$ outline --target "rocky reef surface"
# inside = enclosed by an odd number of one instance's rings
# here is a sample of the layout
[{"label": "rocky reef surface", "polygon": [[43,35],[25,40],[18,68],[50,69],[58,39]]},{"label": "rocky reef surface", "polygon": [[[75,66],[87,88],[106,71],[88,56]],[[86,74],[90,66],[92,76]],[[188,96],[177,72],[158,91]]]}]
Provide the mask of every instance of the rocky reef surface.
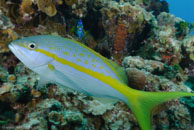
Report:
[{"label": "rocky reef surface", "polygon": [[[128,76],[129,86],[138,90],[151,91],[178,91],[193,92],[194,88],[194,37],[190,33],[194,27],[194,23],[189,23],[168,13],[168,4],[166,1],[154,0],[122,0],[118,1],[110,0],[11,0],[1,0],[0,3],[0,129],[6,129],[25,130],[29,129],[50,130],[104,130],[108,129],[115,130],[138,130],[140,129],[134,116],[130,110],[123,102],[111,103],[104,103],[94,98],[51,83],[35,89],[39,79],[38,75],[28,69],[21,63],[17,59],[9,50],[7,46],[10,41],[23,37],[43,34],[58,35],[77,40],[98,52],[102,55],[116,62],[125,69]],[[194,97],[178,99],[162,104],[157,108],[153,112],[152,128],[156,130],[190,130],[194,129]],[[83,37],[78,37],[76,31],[77,22],[81,19],[83,23]]]}]

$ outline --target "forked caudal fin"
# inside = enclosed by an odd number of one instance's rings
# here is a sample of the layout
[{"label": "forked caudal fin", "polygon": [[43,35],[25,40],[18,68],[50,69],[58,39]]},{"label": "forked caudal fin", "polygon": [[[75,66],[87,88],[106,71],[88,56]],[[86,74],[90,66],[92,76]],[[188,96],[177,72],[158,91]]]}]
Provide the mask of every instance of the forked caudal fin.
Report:
[{"label": "forked caudal fin", "polygon": [[190,96],[194,96],[194,93],[180,92],[148,92],[135,90],[130,88],[130,91],[128,95],[127,96],[128,100],[128,104],[135,116],[141,128],[141,130],[151,130],[151,112],[154,107],[166,101],[177,98],[181,97]]}]

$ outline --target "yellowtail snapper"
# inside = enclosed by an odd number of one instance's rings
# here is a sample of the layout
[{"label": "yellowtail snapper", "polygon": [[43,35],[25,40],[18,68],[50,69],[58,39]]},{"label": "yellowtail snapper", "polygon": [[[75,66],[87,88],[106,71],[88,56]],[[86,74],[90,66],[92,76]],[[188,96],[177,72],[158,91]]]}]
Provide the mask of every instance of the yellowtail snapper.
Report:
[{"label": "yellowtail snapper", "polygon": [[41,76],[49,80],[54,83],[57,83],[88,95],[105,98],[111,98],[118,99],[123,101],[127,104],[134,114],[142,130],[151,130],[151,110],[156,106],[168,100],[174,99],[179,97],[188,96],[194,96],[194,93],[180,92],[149,92],[141,91],[130,88],[127,84],[126,76],[124,72],[121,68],[111,61],[107,59],[91,49],[76,41],[64,38],[58,36],[44,35],[37,36],[33,36],[20,39],[14,41],[10,43],[9,47],[14,54],[19,59],[30,69],[37,73]]}]

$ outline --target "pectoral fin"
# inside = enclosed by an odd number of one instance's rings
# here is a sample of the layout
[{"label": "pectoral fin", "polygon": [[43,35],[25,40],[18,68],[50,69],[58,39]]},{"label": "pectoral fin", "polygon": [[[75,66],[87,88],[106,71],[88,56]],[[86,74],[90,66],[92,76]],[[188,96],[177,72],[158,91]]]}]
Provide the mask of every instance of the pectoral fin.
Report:
[{"label": "pectoral fin", "polygon": [[46,76],[41,76],[40,74],[38,81],[38,82],[35,89],[38,90],[39,87],[40,89],[40,87],[49,83],[52,83],[52,81],[46,78],[44,77]]}]

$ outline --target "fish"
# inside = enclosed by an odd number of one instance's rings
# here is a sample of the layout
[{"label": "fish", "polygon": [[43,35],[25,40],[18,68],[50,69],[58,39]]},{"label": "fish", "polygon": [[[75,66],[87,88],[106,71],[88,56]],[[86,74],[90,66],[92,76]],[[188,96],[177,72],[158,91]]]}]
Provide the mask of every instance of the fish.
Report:
[{"label": "fish", "polygon": [[81,39],[84,35],[84,28],[83,23],[81,19],[79,19],[76,26],[75,27],[74,32],[77,37]]},{"label": "fish", "polygon": [[77,91],[82,92],[90,96],[102,98],[118,99],[126,103],[135,116],[141,129],[144,130],[151,130],[151,115],[152,109],[165,102],[172,99],[189,96],[194,96],[194,93],[182,92],[150,92],[142,91],[134,89],[127,85],[127,77],[125,71],[119,66],[112,61],[104,57],[98,53],[83,44],[76,41],[58,36],[46,35],[39,35],[35,36],[26,37],[13,41],[8,45],[13,54],[30,69],[38,74],[43,77],[54,83],[59,84]]}]

